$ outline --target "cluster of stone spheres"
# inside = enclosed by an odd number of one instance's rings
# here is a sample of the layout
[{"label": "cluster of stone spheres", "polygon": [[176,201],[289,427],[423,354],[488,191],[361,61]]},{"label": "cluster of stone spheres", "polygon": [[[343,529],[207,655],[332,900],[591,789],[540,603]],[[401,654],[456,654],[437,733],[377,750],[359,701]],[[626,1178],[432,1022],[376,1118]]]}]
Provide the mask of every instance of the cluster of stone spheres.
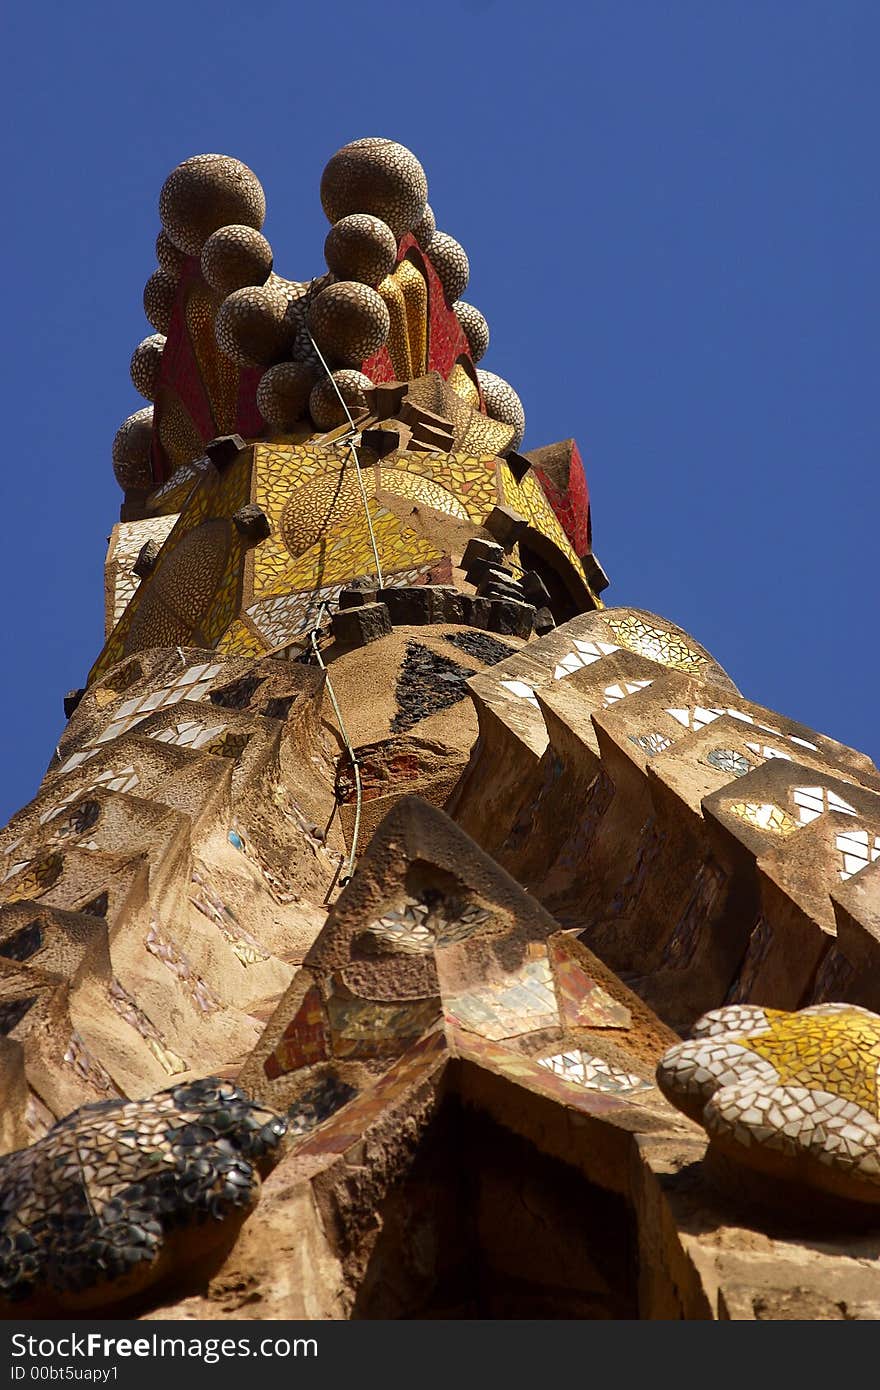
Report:
[{"label": "cluster of stone spheres", "polygon": [[[185,161],[168,177],[159,197],[162,228],[155,243],[158,266],[144,288],[144,310],[155,331],[138,344],[131,359],[131,378],[138,392],[153,403],[163,379],[162,360],[184,270],[190,258],[198,258],[201,277],[214,303],[200,302],[191,317],[211,318],[215,344],[228,366],[257,371],[256,405],[269,430],[290,431],[306,418],[319,430],[331,429],[365,406],[363,391],[376,384],[363,368],[389,345],[397,374],[417,376],[425,363],[424,282],[414,261],[398,257],[401,240],[407,236],[429,259],[476,364],[489,347],[489,327],[478,309],[462,299],[470,276],[467,252],[452,236],[436,228],[423,167],[410,151],[392,141],[367,137],[343,148],[327,163],[321,182],[321,201],[331,226],[324,245],[327,273],[306,281],[286,280],[273,271],[273,249],[261,232],[266,210],[265,194],[255,174],[236,158],[201,154]],[[154,407],[148,406],[127,417],[116,436],[113,453],[116,476],[123,488],[149,486]],[[487,415],[514,428],[512,447],[518,447],[526,428],[523,407],[514,389],[499,376],[479,368],[466,385],[466,398],[481,396]],[[166,430],[179,463],[187,429],[175,418]]]},{"label": "cluster of stone spheres", "polygon": [[65,697],[66,723],[37,794],[0,833],[0,1304],[6,1317],[126,1315],[142,1318],[880,1318],[880,772],[870,758],[748,699],[706,649],[665,617],[603,601],[608,580],[593,550],[587,473],[572,438],[523,451],[524,409],[512,387],[478,367],[490,337],[483,315],[466,301],[468,256],[433,220],[423,167],[403,145],[372,137],[343,147],[323,171],[327,274],[297,282],[274,274],[262,186],[243,163],[217,154],[187,159],[164,182],[156,270],[143,297],[155,333],[135,349],[131,378],[152,405],[124,422],[112,451],[124,498],[106,558],[106,640],[83,686]]}]

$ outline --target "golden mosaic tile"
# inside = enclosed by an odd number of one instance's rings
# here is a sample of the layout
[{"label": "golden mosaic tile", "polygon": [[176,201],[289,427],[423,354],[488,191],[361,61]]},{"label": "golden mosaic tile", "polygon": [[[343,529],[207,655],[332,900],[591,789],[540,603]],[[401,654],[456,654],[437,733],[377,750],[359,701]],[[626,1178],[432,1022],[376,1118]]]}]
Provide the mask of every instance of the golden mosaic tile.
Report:
[{"label": "golden mosaic tile", "polygon": [[880,1104],[878,1100],[878,1069],[880,1065],[880,1018],[861,1007],[831,1002],[791,1013],[750,1005],[732,1005],[711,1011],[695,1024],[690,1041],[677,1044],[664,1055],[657,1072],[658,1084],[672,1103],[703,1124],[718,1147],[737,1162],[781,1177],[787,1173],[798,1183],[876,1203],[880,1179]]},{"label": "golden mosaic tile", "polygon": [[464,366],[457,362],[453,367],[448,377],[448,385],[455,393],[476,410],[480,409],[479,390]]},{"label": "golden mosaic tile", "polygon": [[790,835],[799,828],[798,823],[781,808],[771,803],[762,803],[741,801],[731,804],[727,809],[731,814],[757,829],[774,832],[784,836]]},{"label": "golden mosaic tile", "polygon": [[775,1068],[781,1084],[792,1083],[828,1091],[854,1101],[878,1117],[878,1068],[880,1064],[880,1021],[862,1012],[845,1009],[829,1014],[794,1014],[765,1009],[768,1031],[732,1039],[770,1062]]},{"label": "golden mosaic tile", "polygon": [[218,641],[216,647],[217,652],[229,656],[241,656],[262,655],[267,649],[266,645],[257,634],[240,618],[236,618],[228,627]]},{"label": "golden mosaic tile", "polygon": [[499,482],[505,503],[526,518],[532,527],[550,540],[568,559],[577,573],[581,573],[580,561],[557,518],[537,479],[531,471],[526,473],[521,482],[518,482],[506,464],[500,464],[499,469]]},{"label": "golden mosaic tile", "polygon": [[465,507],[450,490],[434,481],[423,478],[412,472],[394,468],[380,468],[379,473],[379,484],[381,488],[397,495],[423,503],[432,508],[462,519],[468,519],[468,513]]},{"label": "golden mosaic tile", "polygon": [[177,644],[212,645],[232,621],[240,607],[242,574],[245,552],[240,536],[229,518],[250,499],[251,457],[247,450],[212,484],[206,481],[191,494],[171,532],[148,579],[141,583],[92,669],[88,681],[93,682],[125,655],[145,647]]},{"label": "golden mosaic tile", "polygon": [[407,308],[402,287],[398,280],[393,275],[385,278],[377,287],[377,292],[388,310],[390,326],[386,347],[389,353],[396,378],[402,381],[410,380],[415,374],[411,355],[407,319]]},{"label": "golden mosaic tile", "polygon": [[706,658],[687,644],[684,640],[667,630],[653,626],[634,614],[620,615],[609,614],[605,620],[622,647],[669,667],[697,675],[707,664]]},{"label": "golden mosaic tile", "polygon": [[462,442],[462,448],[472,454],[481,455],[488,454],[495,457],[510,446],[515,432],[512,426],[495,421],[475,410],[466,428]]},{"label": "golden mosaic tile", "polygon": [[399,286],[405,309],[411,376],[420,376],[427,370],[428,289],[424,276],[418,267],[408,259],[403,259],[391,277]]}]

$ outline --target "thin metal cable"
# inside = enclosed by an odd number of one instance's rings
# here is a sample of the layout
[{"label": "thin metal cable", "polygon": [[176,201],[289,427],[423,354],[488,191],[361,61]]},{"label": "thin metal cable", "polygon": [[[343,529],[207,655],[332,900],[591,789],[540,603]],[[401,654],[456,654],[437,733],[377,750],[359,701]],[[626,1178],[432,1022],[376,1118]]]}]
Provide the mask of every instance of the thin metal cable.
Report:
[{"label": "thin metal cable", "polygon": [[[329,606],[325,600],[319,606],[315,625],[308,634],[312,650],[325,676],[326,685],[346,751],[354,772],[356,797],[355,816],[346,872],[340,878],[340,883],[344,885],[350,880],[353,874],[360,831],[363,797],[360,765],[348,735],[327,667],[323,660],[317,639],[321,616],[324,611],[329,612]],[[353,443],[349,438],[349,449],[354,463],[378,579],[379,587],[383,585],[382,570],[359,458]],[[348,406],[323,355],[310,333],[309,340],[339,400],[350,426],[353,436],[356,432],[356,426]]]},{"label": "thin metal cable", "polygon": [[[375,536],[368,506],[368,501],[362,475],[359,458],[352,442],[349,439],[349,449],[354,460],[361,497],[375,562],[379,587],[383,587],[383,578]],[[352,434],[356,432],[356,426],[347,404],[320,350],[310,334],[309,339],[336,393],[351,427]]]},{"label": "thin metal cable", "polygon": [[356,797],[355,816],[350,849],[346,871],[340,878],[339,882],[343,885],[350,881],[353,875],[360,830],[363,797],[359,762],[349,739],[327,667],[323,660],[317,641],[317,636],[322,612],[326,610],[329,614],[329,605],[324,600],[319,606],[315,627],[308,633],[310,642],[318,663],[325,675],[327,689],[337,720],[344,745],[354,771]]}]

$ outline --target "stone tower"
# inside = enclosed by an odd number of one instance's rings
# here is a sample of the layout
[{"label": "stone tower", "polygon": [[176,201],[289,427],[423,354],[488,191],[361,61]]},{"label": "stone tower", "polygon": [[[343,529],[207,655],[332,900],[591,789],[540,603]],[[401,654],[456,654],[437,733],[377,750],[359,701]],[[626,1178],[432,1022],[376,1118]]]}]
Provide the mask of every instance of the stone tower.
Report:
[{"label": "stone tower", "polygon": [[822,1318],[880,1315],[873,1213],[879,1200],[880,774],[868,757],[750,702],[695,639],[649,611],[604,606],[583,462],[573,439],[521,452],[526,420],[515,389],[481,366],[490,329],[469,301],[466,251],[435,224],[422,165],[404,146],[370,137],[340,149],[322,175],[327,274],[302,282],[277,275],[262,228],[266,198],[253,172],[228,156],[200,155],[174,169],[161,191],[158,266],[143,294],[153,333],[134,349],[131,378],[150,404],[124,422],[112,446],[124,499],[105,564],[106,636],[37,795],[2,831],[0,870],[0,1057],[4,1071],[0,1169],[0,1290],[7,1309],[36,1317],[85,1310],[154,1317]]}]

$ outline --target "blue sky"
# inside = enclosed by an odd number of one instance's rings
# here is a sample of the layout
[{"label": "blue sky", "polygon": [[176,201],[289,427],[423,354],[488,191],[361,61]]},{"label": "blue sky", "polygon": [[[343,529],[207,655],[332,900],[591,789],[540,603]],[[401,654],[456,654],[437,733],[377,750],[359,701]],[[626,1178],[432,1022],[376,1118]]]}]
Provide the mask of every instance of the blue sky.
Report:
[{"label": "blue sky", "polygon": [[423,160],[438,224],[463,242],[472,262],[468,297],[488,316],[493,340],[483,365],[513,382],[528,411],[527,449],[574,434],[586,458],[593,499],[595,549],[612,578],[608,602],[642,605],[683,625],[726,666],[747,696],[879,756],[873,711],[878,670],[875,615],[880,424],[877,413],[880,211],[876,165],[880,8],[874,0],[581,0],[571,3],[300,3],[47,4],[7,7],[4,154],[7,172],[2,576],[6,601],[0,814],[4,819],[33,794],[63,725],[62,693],[82,682],[101,645],[104,546],[121,502],[109,458],[115,428],[140,403],[127,375],[131,350],[148,331],[140,295],[152,268],[159,188],[172,166],[193,153],[217,151],[245,159],[264,182],[277,271],[294,279],[321,273],[325,224],[317,191],[324,162],[346,140],[376,133],[403,141]]}]

